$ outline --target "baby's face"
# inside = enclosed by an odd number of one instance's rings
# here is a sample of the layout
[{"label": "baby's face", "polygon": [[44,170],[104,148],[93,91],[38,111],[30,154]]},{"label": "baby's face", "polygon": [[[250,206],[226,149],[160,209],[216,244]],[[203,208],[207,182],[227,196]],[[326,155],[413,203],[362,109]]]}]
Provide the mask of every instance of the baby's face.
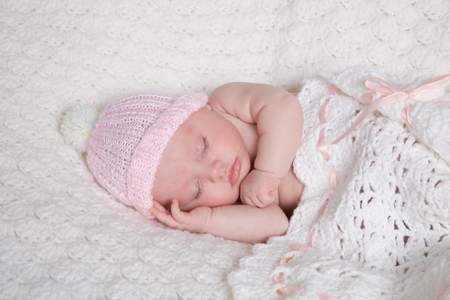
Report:
[{"label": "baby's face", "polygon": [[214,207],[233,204],[238,198],[240,184],[250,170],[250,158],[241,136],[237,129],[226,119],[206,106],[206,107],[194,113],[179,127],[163,152],[161,163],[157,170],[155,182],[152,193],[154,199],[168,210],[173,199],[178,199],[181,211],[189,211],[200,206]]}]

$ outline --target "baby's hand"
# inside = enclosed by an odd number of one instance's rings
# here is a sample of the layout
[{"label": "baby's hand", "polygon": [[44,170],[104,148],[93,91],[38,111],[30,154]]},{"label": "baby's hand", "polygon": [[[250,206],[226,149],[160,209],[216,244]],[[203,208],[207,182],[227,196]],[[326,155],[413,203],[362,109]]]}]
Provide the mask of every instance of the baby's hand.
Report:
[{"label": "baby's hand", "polygon": [[153,200],[153,207],[149,211],[154,215],[156,219],[168,226],[176,229],[185,230],[193,232],[203,233],[207,231],[207,226],[211,218],[212,212],[212,208],[204,206],[198,207],[194,209],[189,212],[184,212],[180,210],[179,205],[177,200],[173,200],[171,207],[171,212],[169,212],[162,206],[157,202]]},{"label": "baby's hand", "polygon": [[276,178],[272,176],[267,172],[262,171],[254,169],[246,177],[241,184],[240,189],[240,197],[242,202],[246,204],[262,208],[274,202],[275,198],[274,193],[278,188],[280,184],[281,180]]}]

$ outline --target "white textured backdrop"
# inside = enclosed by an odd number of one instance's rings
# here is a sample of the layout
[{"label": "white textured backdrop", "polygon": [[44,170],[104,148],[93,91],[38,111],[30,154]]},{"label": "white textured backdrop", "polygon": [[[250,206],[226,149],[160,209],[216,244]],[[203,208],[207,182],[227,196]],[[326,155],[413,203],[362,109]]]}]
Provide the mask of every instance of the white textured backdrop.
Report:
[{"label": "white textured backdrop", "polygon": [[251,246],[223,240],[207,235],[198,235],[171,230],[155,222],[145,220],[135,212],[118,203],[96,184],[87,170],[83,158],[63,142],[58,130],[65,110],[78,103],[91,103],[99,109],[119,97],[145,91],[211,91],[220,84],[231,81],[246,81],[270,83],[292,91],[298,90],[300,78],[314,76],[321,71],[337,72],[356,64],[378,68],[392,78],[407,81],[419,76],[433,76],[450,71],[450,2],[446,0],[301,0],[229,1],[225,0],[171,1],[140,0],[118,1],[0,0],[0,299],[232,299],[232,291],[226,275],[239,267],[239,258],[251,254]]}]

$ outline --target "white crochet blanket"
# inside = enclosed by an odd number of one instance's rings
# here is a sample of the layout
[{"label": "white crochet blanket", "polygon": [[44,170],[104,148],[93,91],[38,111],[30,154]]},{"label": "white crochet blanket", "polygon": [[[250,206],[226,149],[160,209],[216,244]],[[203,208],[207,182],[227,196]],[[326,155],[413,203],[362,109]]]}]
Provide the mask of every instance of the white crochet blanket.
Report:
[{"label": "white crochet blanket", "polygon": [[[414,135],[402,122],[390,119],[386,115],[401,115],[401,105],[388,105],[379,110],[387,114],[374,113],[337,145],[332,144],[368,105],[360,96],[367,91],[364,85],[365,79],[379,75],[365,68],[349,68],[337,76],[327,75],[328,79],[306,79],[298,96],[303,108],[305,117],[304,136],[294,162],[295,174],[306,185],[301,201],[292,218],[289,230],[285,236],[273,238],[268,244],[255,246],[254,255],[241,260],[241,268],[228,276],[238,299],[251,295],[253,299],[265,299],[275,289],[282,293],[292,294],[292,299],[316,299],[317,292],[344,299],[436,299],[450,283],[450,240],[448,236],[450,227],[450,145],[445,141],[450,139],[450,103],[438,105],[427,103],[410,111]],[[322,132],[330,159],[317,150]],[[328,93],[330,83],[342,91],[334,95]],[[325,114],[323,120],[319,116],[323,106]],[[426,144],[426,140],[433,140],[434,144]],[[421,130],[420,123],[428,127]],[[449,93],[443,98],[450,99]],[[432,130],[437,125],[439,130]]]},{"label": "white crochet blanket", "polygon": [[[278,263],[290,250],[290,245],[274,246],[279,239],[275,238],[267,245],[246,245],[213,237],[171,230],[121,205],[96,184],[86,167],[84,159],[64,143],[58,129],[65,111],[78,103],[90,103],[100,110],[109,102],[123,96],[146,91],[200,91],[208,93],[220,84],[232,81],[268,82],[294,92],[299,90],[302,79],[318,75],[321,71],[337,73],[352,65],[363,65],[380,69],[389,77],[408,82],[419,76],[434,76],[450,71],[450,6],[447,0],[358,1],[280,0],[257,1],[201,0],[196,1],[90,0],[1,0],[0,9],[0,299],[231,299],[278,299],[277,290],[281,284],[297,285],[301,272],[292,271],[292,282],[272,283],[272,276],[279,271]],[[408,296],[416,292],[429,300],[439,294],[449,278],[424,276],[411,279],[407,276],[396,278],[395,288],[408,287]],[[351,285],[339,285],[339,270],[349,270],[344,277],[351,276],[358,267],[348,261],[330,261],[326,269],[338,275],[330,277],[331,287],[327,289],[317,286],[311,287],[343,298],[350,297]],[[448,259],[438,249],[429,252],[431,272]],[[391,295],[392,282],[387,275],[385,280],[367,283],[367,289],[382,287]],[[317,252],[307,252],[323,261],[329,257],[325,248]],[[365,284],[371,273],[367,270],[367,277],[357,274],[353,284]],[[314,272],[314,266],[305,266],[305,272]],[[304,297],[299,290],[291,298]],[[423,279],[430,284],[414,285]],[[248,281],[247,273],[255,280]]]}]

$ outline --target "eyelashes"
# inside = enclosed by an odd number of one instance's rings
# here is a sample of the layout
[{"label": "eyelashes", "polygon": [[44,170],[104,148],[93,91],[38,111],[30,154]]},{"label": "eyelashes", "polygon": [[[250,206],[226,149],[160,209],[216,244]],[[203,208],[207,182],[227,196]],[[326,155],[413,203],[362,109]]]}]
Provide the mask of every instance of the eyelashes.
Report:
[{"label": "eyelashes", "polygon": [[199,199],[202,194],[203,190],[202,184],[200,180],[198,180],[198,186],[199,186],[198,188],[198,192],[195,198],[195,199]]},{"label": "eyelashes", "polygon": [[209,148],[209,144],[208,139],[204,136],[202,136],[203,141],[204,145],[204,149],[203,153],[202,158],[206,155],[206,153]]}]

